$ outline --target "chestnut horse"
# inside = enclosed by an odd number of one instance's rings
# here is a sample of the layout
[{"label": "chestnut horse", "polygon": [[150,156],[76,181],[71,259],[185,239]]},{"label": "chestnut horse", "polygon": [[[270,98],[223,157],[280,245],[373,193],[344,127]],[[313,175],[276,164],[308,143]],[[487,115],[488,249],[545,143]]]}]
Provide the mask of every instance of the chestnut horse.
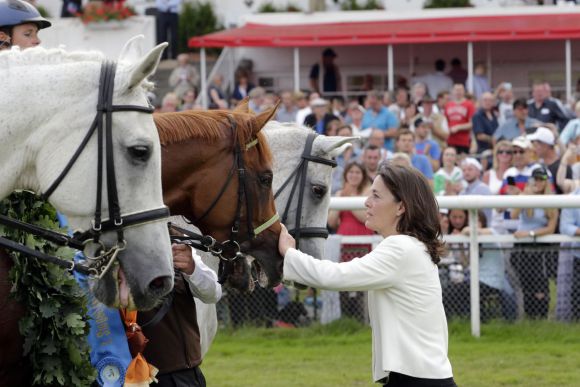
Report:
[{"label": "chestnut horse", "polygon": [[[272,108],[258,115],[240,111],[190,111],[154,114],[154,118],[162,146],[162,178],[164,201],[173,215],[182,215],[201,230],[204,235],[210,235],[231,250],[227,254],[234,264],[227,278],[227,285],[242,291],[252,291],[257,280],[262,286],[275,286],[281,281],[283,258],[278,251],[278,240],[280,228],[271,186],[273,178],[271,153],[265,138],[260,131],[276,111]],[[235,259],[238,250],[242,253],[243,259]]]}]

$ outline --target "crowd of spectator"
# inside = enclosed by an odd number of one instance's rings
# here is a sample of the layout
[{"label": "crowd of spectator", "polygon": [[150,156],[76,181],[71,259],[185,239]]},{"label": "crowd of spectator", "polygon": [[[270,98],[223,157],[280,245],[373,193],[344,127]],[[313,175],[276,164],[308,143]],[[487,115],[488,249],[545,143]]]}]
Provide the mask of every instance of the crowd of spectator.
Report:
[{"label": "crowd of spectator", "polygon": [[[342,196],[363,195],[382,161],[408,164],[420,170],[432,185],[436,195],[526,195],[580,194],[575,177],[580,177],[580,164],[576,161],[580,132],[580,102],[572,107],[553,97],[550,84],[544,81],[533,82],[531,95],[514,95],[511,83],[503,82],[493,91],[486,77],[485,66],[478,64],[471,81],[457,58],[451,62],[451,72],[444,72],[445,62],[439,59],[435,64],[435,72],[413,78],[410,87],[401,85],[393,93],[368,90],[365,95],[346,100],[342,96],[320,94],[318,86],[340,87],[340,75],[332,60],[337,56],[332,50],[324,50],[322,66],[334,69],[334,78],[319,80],[320,68],[311,70],[311,90],[298,92],[285,91],[275,94],[253,84],[251,69],[239,68],[235,73],[236,85],[229,96],[223,88],[223,77],[217,74],[210,83],[207,95],[211,108],[233,108],[243,97],[250,97],[249,107],[257,113],[281,101],[275,120],[303,125],[323,135],[361,136],[362,141],[337,158],[338,166],[333,174],[332,194]],[[538,251],[535,243],[521,244],[498,255],[502,245],[482,254],[482,287],[502,301],[503,318],[528,317],[547,318],[550,295],[547,282],[557,274],[557,249]],[[479,231],[488,234],[512,234],[517,238],[542,236],[560,231],[569,235],[580,235],[580,211],[564,210],[562,216],[558,210],[537,208],[529,210],[489,209],[482,212]],[[447,309],[449,314],[463,314],[468,303],[469,258],[463,245],[444,261],[444,288],[447,301],[456,298]],[[164,98],[159,110],[200,109],[194,103],[200,77],[181,55],[169,82],[176,90]],[[354,210],[329,214],[329,229],[339,233],[364,235],[364,218]],[[465,211],[450,209],[441,213],[444,234],[466,234],[467,218]],[[342,260],[347,260],[369,249],[367,245],[345,245]],[[353,293],[341,296],[341,303],[358,309],[361,295]],[[564,270],[575,283],[572,290],[578,296],[579,264]],[[580,318],[580,300],[576,299],[566,308],[569,316]],[[468,93],[465,88],[472,81],[473,93]],[[499,278],[489,278],[499,273],[505,273]]]}]

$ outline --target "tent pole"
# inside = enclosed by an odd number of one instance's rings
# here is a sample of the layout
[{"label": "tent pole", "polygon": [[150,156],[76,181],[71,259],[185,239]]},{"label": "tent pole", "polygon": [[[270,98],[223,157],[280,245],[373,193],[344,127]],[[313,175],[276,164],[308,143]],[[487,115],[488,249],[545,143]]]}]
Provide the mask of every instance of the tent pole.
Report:
[{"label": "tent pole", "polygon": [[206,52],[203,46],[200,51],[200,61],[201,83],[201,97],[202,105],[203,109],[208,109],[208,102],[207,81],[206,58]]},{"label": "tent pole", "polygon": [[487,52],[487,65],[486,63],[487,71],[487,77],[490,83],[491,88],[492,86],[492,91],[495,90],[494,85],[492,81],[493,77],[492,64],[492,57],[491,42],[487,42],[487,48],[486,46]]},{"label": "tent pole", "polygon": [[294,47],[293,51],[294,65],[294,91],[299,93],[300,89],[300,62],[299,49],[298,47]]},{"label": "tent pole", "polygon": [[389,43],[388,48],[388,91],[393,93],[394,89],[394,71],[393,50],[393,45]]},{"label": "tent pole", "polygon": [[563,102],[568,105],[572,100],[572,63],[571,44],[571,40],[567,39],[565,42],[565,46],[566,78],[566,101]]},{"label": "tent pole", "polygon": [[474,71],[473,50],[473,42],[468,42],[467,46],[468,68],[468,79],[467,90],[469,93],[473,93],[474,89],[474,78],[473,80],[474,75]]}]

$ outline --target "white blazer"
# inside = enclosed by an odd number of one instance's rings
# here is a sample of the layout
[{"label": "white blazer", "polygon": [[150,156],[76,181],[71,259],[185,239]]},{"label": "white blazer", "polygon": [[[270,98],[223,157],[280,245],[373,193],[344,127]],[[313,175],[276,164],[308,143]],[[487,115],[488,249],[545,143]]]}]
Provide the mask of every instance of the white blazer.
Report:
[{"label": "white blazer", "polygon": [[419,378],[443,379],[452,377],[452,369],[448,357],[448,329],[442,302],[442,293],[437,266],[433,264],[424,244],[413,237],[402,235],[394,235],[386,238],[371,252],[363,257],[354,259],[350,262],[340,263],[316,259],[295,249],[289,249],[285,255],[284,266],[284,279],[299,282],[310,286],[331,290],[361,291],[368,290],[368,300],[369,314],[372,331],[373,379],[377,381],[387,376],[392,371]]}]

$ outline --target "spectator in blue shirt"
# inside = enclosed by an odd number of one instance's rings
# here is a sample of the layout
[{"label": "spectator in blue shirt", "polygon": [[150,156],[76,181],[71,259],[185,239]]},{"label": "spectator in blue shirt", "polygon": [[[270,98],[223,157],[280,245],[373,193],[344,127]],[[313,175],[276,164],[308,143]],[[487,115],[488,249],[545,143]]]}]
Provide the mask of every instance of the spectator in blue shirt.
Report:
[{"label": "spectator in blue shirt", "polygon": [[156,0],[155,4],[157,11],[157,42],[160,43],[168,41],[170,43],[168,48],[163,53],[162,59],[173,59],[177,58],[178,50],[178,28],[179,16],[182,0]]},{"label": "spectator in blue shirt", "polygon": [[380,94],[376,90],[372,90],[367,93],[367,109],[363,116],[362,123],[362,129],[371,128],[377,128],[384,131],[385,141],[385,148],[392,151],[394,150],[393,138],[396,137],[399,124],[398,120],[382,103]]},{"label": "spectator in blue shirt", "polygon": [[514,117],[509,119],[496,130],[493,135],[493,145],[494,145],[501,140],[511,141],[518,137],[533,133],[539,127],[544,125],[538,120],[528,117],[528,106],[527,101],[523,98],[519,98],[514,101],[513,106],[513,111]]},{"label": "spectator in blue shirt", "polygon": [[529,116],[545,123],[551,123],[557,125],[560,131],[564,129],[569,120],[565,113],[558,105],[555,101],[549,98],[549,94],[544,82],[539,83],[534,83],[532,90],[532,100],[528,103],[529,113],[528,111]]},{"label": "spectator in blue shirt", "polygon": [[431,132],[429,127],[429,123],[425,121],[421,116],[414,121],[415,134],[416,138],[415,145],[415,150],[416,154],[427,156],[431,164],[433,172],[439,170],[440,165],[441,151],[440,147],[437,141],[430,139],[429,136]]},{"label": "spectator in blue shirt", "polygon": [[[573,243],[571,253],[573,256],[572,262],[564,268],[558,268],[558,288],[563,287],[565,281],[568,286],[569,304],[565,314],[565,319],[572,319],[576,321],[580,320],[580,248],[580,243]],[[580,236],[580,208],[567,208],[562,210],[560,220],[560,233],[571,236]],[[580,186],[571,194],[574,195],[580,195]],[[560,304],[561,291],[559,289],[558,294],[558,304]],[[565,265],[561,256],[559,265]]]},{"label": "spectator in blue shirt", "polygon": [[424,155],[415,154],[415,134],[408,129],[401,129],[397,135],[396,144],[398,152],[406,153],[411,159],[411,164],[422,173],[429,181],[432,187],[433,185],[433,170],[428,158]]},{"label": "spectator in blue shirt", "polygon": [[477,143],[477,153],[480,154],[486,150],[492,149],[492,137],[498,127],[498,120],[494,108],[495,98],[490,92],[484,92],[481,97],[481,106],[472,118],[473,130]]}]

